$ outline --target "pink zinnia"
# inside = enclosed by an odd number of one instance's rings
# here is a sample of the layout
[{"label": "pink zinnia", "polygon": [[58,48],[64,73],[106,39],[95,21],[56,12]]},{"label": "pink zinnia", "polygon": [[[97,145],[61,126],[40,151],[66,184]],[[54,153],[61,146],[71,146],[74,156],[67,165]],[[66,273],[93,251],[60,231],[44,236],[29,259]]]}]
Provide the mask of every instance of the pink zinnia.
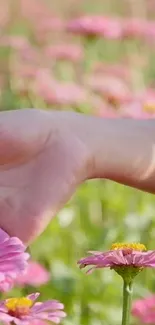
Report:
[{"label": "pink zinnia", "polygon": [[81,86],[74,83],[63,83],[56,80],[52,79],[49,72],[45,70],[41,70],[43,71],[38,71],[38,73],[36,77],[35,89],[34,90],[40,97],[44,99],[44,101],[50,105],[59,105],[61,106],[70,105],[74,106],[82,104],[87,102],[87,93]]},{"label": "pink zinnia", "polygon": [[47,322],[39,320],[35,320],[30,323],[27,325],[47,325]]},{"label": "pink zinnia", "polygon": [[138,119],[147,119],[152,117],[152,115],[144,110],[142,103],[142,102],[139,101],[135,99],[132,100],[132,101],[122,106],[120,110],[120,115],[123,117]]},{"label": "pink zinnia", "polygon": [[34,261],[30,261],[26,270],[23,275],[21,275],[17,278],[16,283],[17,284],[21,286],[28,285],[30,285],[36,287],[45,284],[49,281],[50,277],[50,273],[39,263]]},{"label": "pink zinnia", "polygon": [[147,29],[147,21],[142,19],[136,18],[132,18],[134,19],[128,18],[130,19],[125,19],[123,25],[123,37],[126,38],[141,38],[145,37]]},{"label": "pink zinnia", "polygon": [[103,77],[103,74],[107,76],[114,77],[122,79],[126,81],[129,81],[130,77],[130,73],[129,66],[128,67],[127,62],[115,64],[109,64],[101,62],[98,62],[94,65],[94,69],[93,70],[95,74],[101,74]]},{"label": "pink zinnia", "polygon": [[46,48],[45,52],[48,58],[52,58],[56,60],[67,60],[73,62],[77,62],[82,60],[84,56],[83,49],[80,45],[70,44],[58,44],[56,45],[52,45]]},{"label": "pink zinnia", "polygon": [[28,325],[46,325],[48,324],[43,321],[39,320],[35,320],[33,321]]},{"label": "pink zinnia", "polygon": [[104,37],[112,39],[116,39],[121,37],[122,33],[122,28],[119,20],[116,19],[112,17],[100,16],[83,16],[78,18],[70,20],[67,24],[66,27],[67,31],[71,32],[72,33],[79,34],[87,36],[97,36]]},{"label": "pink zinnia", "polygon": [[153,295],[143,299],[140,299],[134,302],[132,308],[132,312],[133,316],[137,317],[140,321],[141,323],[146,324],[154,324],[155,322],[155,295]]},{"label": "pink zinnia", "polygon": [[0,282],[0,292],[9,292],[14,286],[14,282],[15,280],[11,277],[6,276],[4,280]]},{"label": "pink zinnia", "polygon": [[29,254],[25,253],[25,247],[21,241],[16,237],[11,237],[5,232],[1,229],[0,230],[0,290],[5,291],[10,289],[8,288],[12,286],[12,279],[14,279],[23,271],[24,271],[27,265],[27,261],[29,257]]},{"label": "pink zinnia", "polygon": [[60,323],[61,319],[62,318],[66,316],[66,313],[62,310],[64,309],[64,305],[58,301],[56,300],[51,300],[44,302],[35,302],[35,301],[38,297],[41,294],[37,293],[33,293],[25,297],[19,298],[13,298],[7,299],[1,302],[0,307],[0,320],[6,324],[11,323],[13,323],[17,325],[23,325],[34,324],[31,322],[39,320],[50,321],[56,324]]},{"label": "pink zinnia", "polygon": [[82,269],[87,266],[92,266],[92,268],[88,271],[91,271],[97,268],[102,268],[109,267],[116,270],[119,267],[133,267],[139,269],[143,268],[144,267],[155,267],[155,251],[149,250],[151,251],[146,251],[145,245],[141,244],[137,244],[135,243],[131,244],[117,243],[112,245],[112,249],[110,251],[104,252],[90,252],[91,256],[84,258],[81,259],[78,263]]},{"label": "pink zinnia", "polygon": [[111,104],[115,106],[128,102],[131,96],[130,90],[125,82],[119,78],[114,77],[106,75],[105,77],[104,73],[102,76],[101,74],[97,76],[95,75],[89,78],[87,82],[88,86],[95,92],[99,94],[106,100]]}]

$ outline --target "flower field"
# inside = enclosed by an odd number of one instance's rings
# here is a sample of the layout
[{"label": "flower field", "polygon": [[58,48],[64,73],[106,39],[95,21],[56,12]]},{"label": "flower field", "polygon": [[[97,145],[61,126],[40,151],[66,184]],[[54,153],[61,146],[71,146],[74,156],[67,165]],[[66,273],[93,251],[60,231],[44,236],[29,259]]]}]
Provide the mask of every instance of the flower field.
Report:
[{"label": "flower field", "polygon": [[[106,118],[132,118],[148,119],[155,118],[155,0],[150,0],[88,0],[56,0],[0,0],[0,111],[27,108],[49,110],[74,111]],[[82,271],[77,263],[89,251],[109,251],[113,243],[123,242],[130,243],[139,242],[145,245],[148,250],[155,250],[155,201],[152,195],[105,180],[92,180],[81,185],[73,197],[52,221],[46,230],[30,247],[31,256],[26,274],[17,278],[9,290],[7,285],[1,287],[0,283],[2,299],[27,296],[36,291],[40,293],[39,301],[45,301],[50,299],[58,300],[58,318],[50,318],[57,324],[64,315],[61,306],[62,302],[67,317],[61,320],[63,325],[121,325],[122,293],[122,281],[118,274],[108,268],[98,269],[91,274],[86,274],[85,267]],[[155,273],[154,268],[146,268],[135,278],[133,297],[133,310],[131,320],[131,325],[155,324]],[[46,325],[45,319],[41,319],[28,323],[36,325]]]}]

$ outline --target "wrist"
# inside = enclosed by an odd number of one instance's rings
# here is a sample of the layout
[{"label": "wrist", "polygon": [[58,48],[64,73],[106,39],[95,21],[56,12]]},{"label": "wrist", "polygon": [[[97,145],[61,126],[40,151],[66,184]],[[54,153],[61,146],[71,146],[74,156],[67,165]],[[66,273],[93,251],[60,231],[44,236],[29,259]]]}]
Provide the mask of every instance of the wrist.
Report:
[{"label": "wrist", "polygon": [[88,128],[91,132],[89,130],[89,146],[91,147],[93,166],[91,178],[105,178],[130,186],[150,192],[155,192],[155,154],[154,150],[155,144],[155,121],[153,120],[116,119],[112,119],[92,118],[92,121]]}]

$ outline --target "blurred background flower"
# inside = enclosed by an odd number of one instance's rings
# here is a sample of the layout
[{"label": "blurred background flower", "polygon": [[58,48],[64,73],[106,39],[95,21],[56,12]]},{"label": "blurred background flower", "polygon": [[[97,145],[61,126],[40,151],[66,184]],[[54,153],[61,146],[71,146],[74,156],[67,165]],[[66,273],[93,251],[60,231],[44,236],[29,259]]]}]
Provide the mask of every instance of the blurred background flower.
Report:
[{"label": "blurred background flower", "polygon": [[[59,0],[55,1],[45,0],[0,0],[0,110],[21,109],[26,107],[47,109],[72,110],[105,118],[155,118],[155,0],[149,0],[88,0]],[[136,241],[143,242],[150,250],[155,248],[155,224],[154,197],[150,194],[140,192],[111,182],[96,180],[84,183],[63,210],[59,213],[46,230],[31,247],[32,259],[26,273],[18,279],[18,285],[12,284],[12,290],[7,293],[10,297],[14,295],[18,297],[30,293],[32,286],[38,286],[43,301],[51,298],[58,299],[64,303],[66,311],[69,316],[63,320],[63,325],[107,325],[120,325],[121,317],[120,280],[115,273],[107,270],[99,270],[88,277],[79,270],[76,262],[89,250],[104,251],[108,250],[112,242],[127,242]],[[134,299],[144,299],[155,293],[154,271],[145,269],[137,278],[134,291]],[[8,277],[3,285],[3,291],[11,289]],[[133,317],[133,325],[145,323],[143,319]],[[34,325],[44,325],[39,322]]]},{"label": "blurred background flower", "polygon": [[133,315],[138,318],[139,321],[144,324],[154,324],[155,322],[155,296],[153,295],[148,297],[147,297],[143,299],[138,300],[133,303],[132,312]]},{"label": "blurred background flower", "polygon": [[30,261],[26,270],[23,275],[21,275],[16,279],[16,283],[17,285],[23,287],[21,286],[29,285],[34,287],[38,287],[42,285],[47,283],[50,279],[50,274],[40,263],[32,261]]}]

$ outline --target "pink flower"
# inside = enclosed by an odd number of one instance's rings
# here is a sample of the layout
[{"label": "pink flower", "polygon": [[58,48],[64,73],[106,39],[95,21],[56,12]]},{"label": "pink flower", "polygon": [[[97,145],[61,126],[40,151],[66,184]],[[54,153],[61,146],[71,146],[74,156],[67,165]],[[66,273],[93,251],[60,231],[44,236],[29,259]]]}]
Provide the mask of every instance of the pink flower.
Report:
[{"label": "pink flower", "polygon": [[24,38],[26,37],[16,36],[6,36],[2,38],[1,38],[0,42],[1,46],[9,46],[14,49],[17,50],[25,50],[29,45],[28,39]]},{"label": "pink flower", "polygon": [[46,325],[48,324],[43,321],[39,320],[35,320],[28,324],[29,325]]},{"label": "pink flower", "polygon": [[144,93],[143,95],[142,93],[142,97],[143,103],[144,111],[150,113],[154,113],[155,115],[155,89],[151,88],[148,88]]},{"label": "pink flower", "polygon": [[145,37],[147,30],[147,21],[141,19],[135,18],[134,19],[128,18],[130,19],[125,19],[123,25],[123,37],[135,38],[135,37],[138,38]]},{"label": "pink flower", "polygon": [[19,325],[26,325],[33,324],[33,321],[49,321],[56,324],[60,323],[61,319],[65,317],[66,313],[62,310],[64,309],[64,305],[58,301],[54,300],[50,300],[45,302],[35,302],[35,301],[38,297],[41,294],[37,293],[33,293],[25,297],[19,298],[13,298],[7,299],[1,302],[0,307],[0,320],[6,324],[11,323],[13,322],[14,324]]},{"label": "pink flower", "polygon": [[83,58],[83,50],[80,46],[72,44],[56,44],[58,45],[53,45],[48,47],[45,52],[47,56],[47,57],[52,58],[58,60],[67,60],[73,62],[77,62],[82,60]]},{"label": "pink flower", "polygon": [[71,105],[75,106],[80,104],[86,102],[87,98],[87,94],[85,90],[81,87],[78,85],[74,83],[63,83],[53,79],[52,78],[48,72],[49,71],[39,71],[36,77],[36,81],[35,88],[36,93],[44,99],[46,103],[50,104],[63,106],[67,105]]},{"label": "pink flower", "polygon": [[14,284],[14,279],[12,277],[8,277],[6,276],[4,280],[0,282],[0,292],[8,292],[13,288]]},{"label": "pink flower", "polygon": [[155,322],[155,295],[153,295],[143,299],[140,299],[134,302],[132,308],[132,312],[133,316],[137,317],[141,323],[146,324],[154,324]]},{"label": "pink flower", "polygon": [[38,22],[37,30],[41,32],[42,32],[46,33],[44,32],[62,31],[64,27],[64,23],[62,19],[59,17],[53,16],[51,15],[48,17],[43,18],[39,21]]},{"label": "pink flower", "polygon": [[146,40],[149,40],[151,43],[155,41],[155,22],[153,21],[147,21],[145,35]]},{"label": "pink flower", "polygon": [[81,34],[87,36],[97,36],[115,39],[120,38],[122,33],[122,29],[119,20],[115,19],[111,17],[97,16],[83,16],[69,21],[66,26],[67,31],[72,32],[70,33]]},{"label": "pink flower", "polygon": [[50,273],[40,264],[38,262],[30,261],[26,270],[23,275],[19,276],[16,280],[16,284],[21,285],[19,286],[30,285],[36,287],[44,284],[48,282],[50,278]]},{"label": "pink flower", "polygon": [[126,103],[128,104],[122,106],[120,110],[120,115],[124,117],[127,117],[137,119],[147,119],[152,117],[152,115],[145,111],[144,112],[143,106],[141,102],[137,100],[134,100],[129,103]]},{"label": "pink flower", "polygon": [[102,268],[109,267],[114,269],[117,267],[126,266],[131,266],[135,268],[151,267],[155,268],[155,251],[146,251],[145,245],[139,244],[134,243],[132,244],[117,243],[112,245],[112,249],[110,251],[104,252],[97,251],[95,252],[90,252],[91,256],[87,257],[81,259],[78,263],[82,269],[87,266],[92,266],[91,270],[90,271],[95,269],[98,268]]},{"label": "pink flower", "polygon": [[128,81],[130,77],[130,71],[128,66],[126,62],[122,63],[114,64],[109,64],[101,62],[99,62],[95,64],[94,69],[94,73],[98,74],[100,75],[101,73],[103,77],[103,74],[107,76],[107,75],[111,77],[121,78],[122,79]]},{"label": "pink flower", "polygon": [[11,237],[5,232],[1,229],[0,230],[0,289],[3,291],[8,290],[12,285],[12,279],[15,279],[20,273],[24,271],[27,265],[27,261],[29,257],[29,254],[25,253],[25,247],[20,240],[16,237]]},{"label": "pink flower", "polygon": [[119,78],[106,75],[106,77],[103,73],[103,75],[99,75],[90,77],[87,82],[88,86],[94,91],[99,94],[112,105],[118,105],[122,104],[126,102],[130,99],[131,95],[130,91],[127,85],[124,81]]},{"label": "pink flower", "polygon": [[127,117],[142,119],[146,119],[153,118],[155,117],[155,90],[153,89],[148,89],[143,92],[132,97],[134,98],[129,102],[122,106],[120,112],[122,116]]}]

